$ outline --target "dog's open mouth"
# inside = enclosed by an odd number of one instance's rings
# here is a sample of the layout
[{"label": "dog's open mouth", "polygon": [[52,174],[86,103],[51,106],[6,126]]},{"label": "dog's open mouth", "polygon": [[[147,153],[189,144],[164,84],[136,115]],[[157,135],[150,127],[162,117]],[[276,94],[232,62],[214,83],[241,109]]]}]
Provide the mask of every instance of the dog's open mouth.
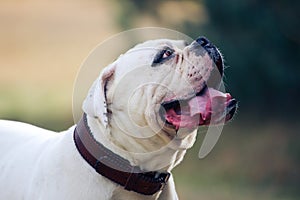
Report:
[{"label": "dog's open mouth", "polygon": [[177,130],[180,128],[196,128],[197,126],[208,125],[216,125],[224,123],[230,120],[233,116],[236,110],[237,105],[237,101],[228,93],[224,93],[212,88],[206,87],[195,95],[195,96],[188,99],[175,99],[161,104],[160,114],[163,120],[168,124],[172,126]]}]

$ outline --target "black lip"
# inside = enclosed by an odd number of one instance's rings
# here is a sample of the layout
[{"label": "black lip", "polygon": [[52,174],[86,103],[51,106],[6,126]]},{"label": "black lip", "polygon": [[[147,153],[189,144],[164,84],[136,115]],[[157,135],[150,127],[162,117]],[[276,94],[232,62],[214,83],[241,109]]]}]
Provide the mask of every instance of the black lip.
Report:
[{"label": "black lip", "polygon": [[161,105],[159,109],[159,115],[162,121],[163,121],[167,124],[172,126],[173,128],[173,124],[172,124],[166,120],[165,115],[167,110],[170,110],[172,108],[178,107],[180,111],[180,101],[176,99],[174,100],[173,100],[161,103]]},{"label": "black lip", "polygon": [[236,112],[238,103],[236,99],[231,99],[228,104],[226,108],[226,109],[227,116],[228,114],[231,119],[235,113]]},{"label": "black lip", "polygon": [[200,96],[204,94],[208,88],[206,84],[198,93],[197,92],[195,96]]},{"label": "black lip", "polygon": [[[224,68],[223,59],[221,54],[216,46],[210,41],[205,37],[203,36],[201,36],[195,40],[194,46],[198,47],[196,48],[195,48],[198,52],[202,50],[199,49],[204,49],[208,54],[215,64],[218,69],[218,70],[222,77],[223,76]],[[202,48],[199,48],[200,47]]]},{"label": "black lip", "polygon": [[217,67],[219,72],[221,75],[222,77],[224,70],[223,59],[220,53],[216,47],[212,45],[213,46],[208,46],[203,48],[207,51],[207,52],[210,57],[213,61]]},{"label": "black lip", "polygon": [[176,99],[174,100],[173,100],[166,102],[164,102],[160,105],[163,107],[167,110],[168,110],[174,107],[179,106],[180,106],[180,101]]}]

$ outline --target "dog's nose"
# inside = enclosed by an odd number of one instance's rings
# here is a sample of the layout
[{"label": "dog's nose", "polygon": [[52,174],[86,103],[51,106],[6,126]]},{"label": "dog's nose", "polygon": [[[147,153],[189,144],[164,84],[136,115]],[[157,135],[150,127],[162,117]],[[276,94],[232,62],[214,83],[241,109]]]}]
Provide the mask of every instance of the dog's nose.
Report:
[{"label": "dog's nose", "polygon": [[224,67],[223,65],[223,61],[222,57],[220,53],[213,43],[212,43],[205,37],[201,36],[196,39],[197,44],[204,48],[208,54],[214,62],[218,69],[222,77],[223,73],[223,69]]},{"label": "dog's nose", "polygon": [[196,42],[202,46],[204,48],[210,46],[211,43],[210,42],[208,39],[202,36],[198,38],[197,37]]}]

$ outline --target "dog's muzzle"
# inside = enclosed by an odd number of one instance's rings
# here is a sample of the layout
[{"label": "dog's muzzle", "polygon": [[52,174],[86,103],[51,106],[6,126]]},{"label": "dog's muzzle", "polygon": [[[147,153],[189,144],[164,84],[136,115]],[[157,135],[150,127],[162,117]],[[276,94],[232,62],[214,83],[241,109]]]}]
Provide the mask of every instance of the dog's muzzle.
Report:
[{"label": "dog's muzzle", "polygon": [[210,41],[204,37],[200,37],[190,44],[190,51],[196,54],[199,58],[203,58],[207,54],[213,62],[218,75],[214,77],[214,73],[211,73],[209,80],[206,81],[205,86],[193,96],[185,99],[174,99],[161,103],[160,115],[163,120],[165,120],[166,124],[173,126],[176,130],[181,127],[194,128],[198,126],[214,124],[212,125],[222,124],[230,120],[233,116],[237,108],[237,101],[228,93],[224,93],[218,90],[218,84],[210,84],[216,81],[217,83],[222,80],[224,68],[222,56],[218,49]]},{"label": "dog's muzzle", "polygon": [[222,57],[218,49],[206,38],[202,36],[194,40],[197,42],[196,44],[200,45],[208,54],[213,61],[216,66],[217,67],[219,72],[222,77],[223,75],[224,68],[223,61]]}]

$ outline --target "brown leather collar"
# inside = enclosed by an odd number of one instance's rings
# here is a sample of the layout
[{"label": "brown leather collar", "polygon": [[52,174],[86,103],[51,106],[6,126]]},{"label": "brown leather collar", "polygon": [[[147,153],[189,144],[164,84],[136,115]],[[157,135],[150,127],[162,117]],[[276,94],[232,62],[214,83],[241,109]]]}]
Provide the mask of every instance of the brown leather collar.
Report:
[{"label": "brown leather collar", "polygon": [[98,173],[116,183],[122,186],[127,190],[136,192],[141,194],[148,195],[152,195],[163,189],[167,182],[170,176],[170,173],[148,172],[143,172],[139,167],[131,165],[128,160],[125,159],[114,153],[95,140],[87,124],[86,114],[84,114],[82,118],[77,125],[74,131],[73,135],[75,144],[78,150],[81,155],[96,171]]}]

